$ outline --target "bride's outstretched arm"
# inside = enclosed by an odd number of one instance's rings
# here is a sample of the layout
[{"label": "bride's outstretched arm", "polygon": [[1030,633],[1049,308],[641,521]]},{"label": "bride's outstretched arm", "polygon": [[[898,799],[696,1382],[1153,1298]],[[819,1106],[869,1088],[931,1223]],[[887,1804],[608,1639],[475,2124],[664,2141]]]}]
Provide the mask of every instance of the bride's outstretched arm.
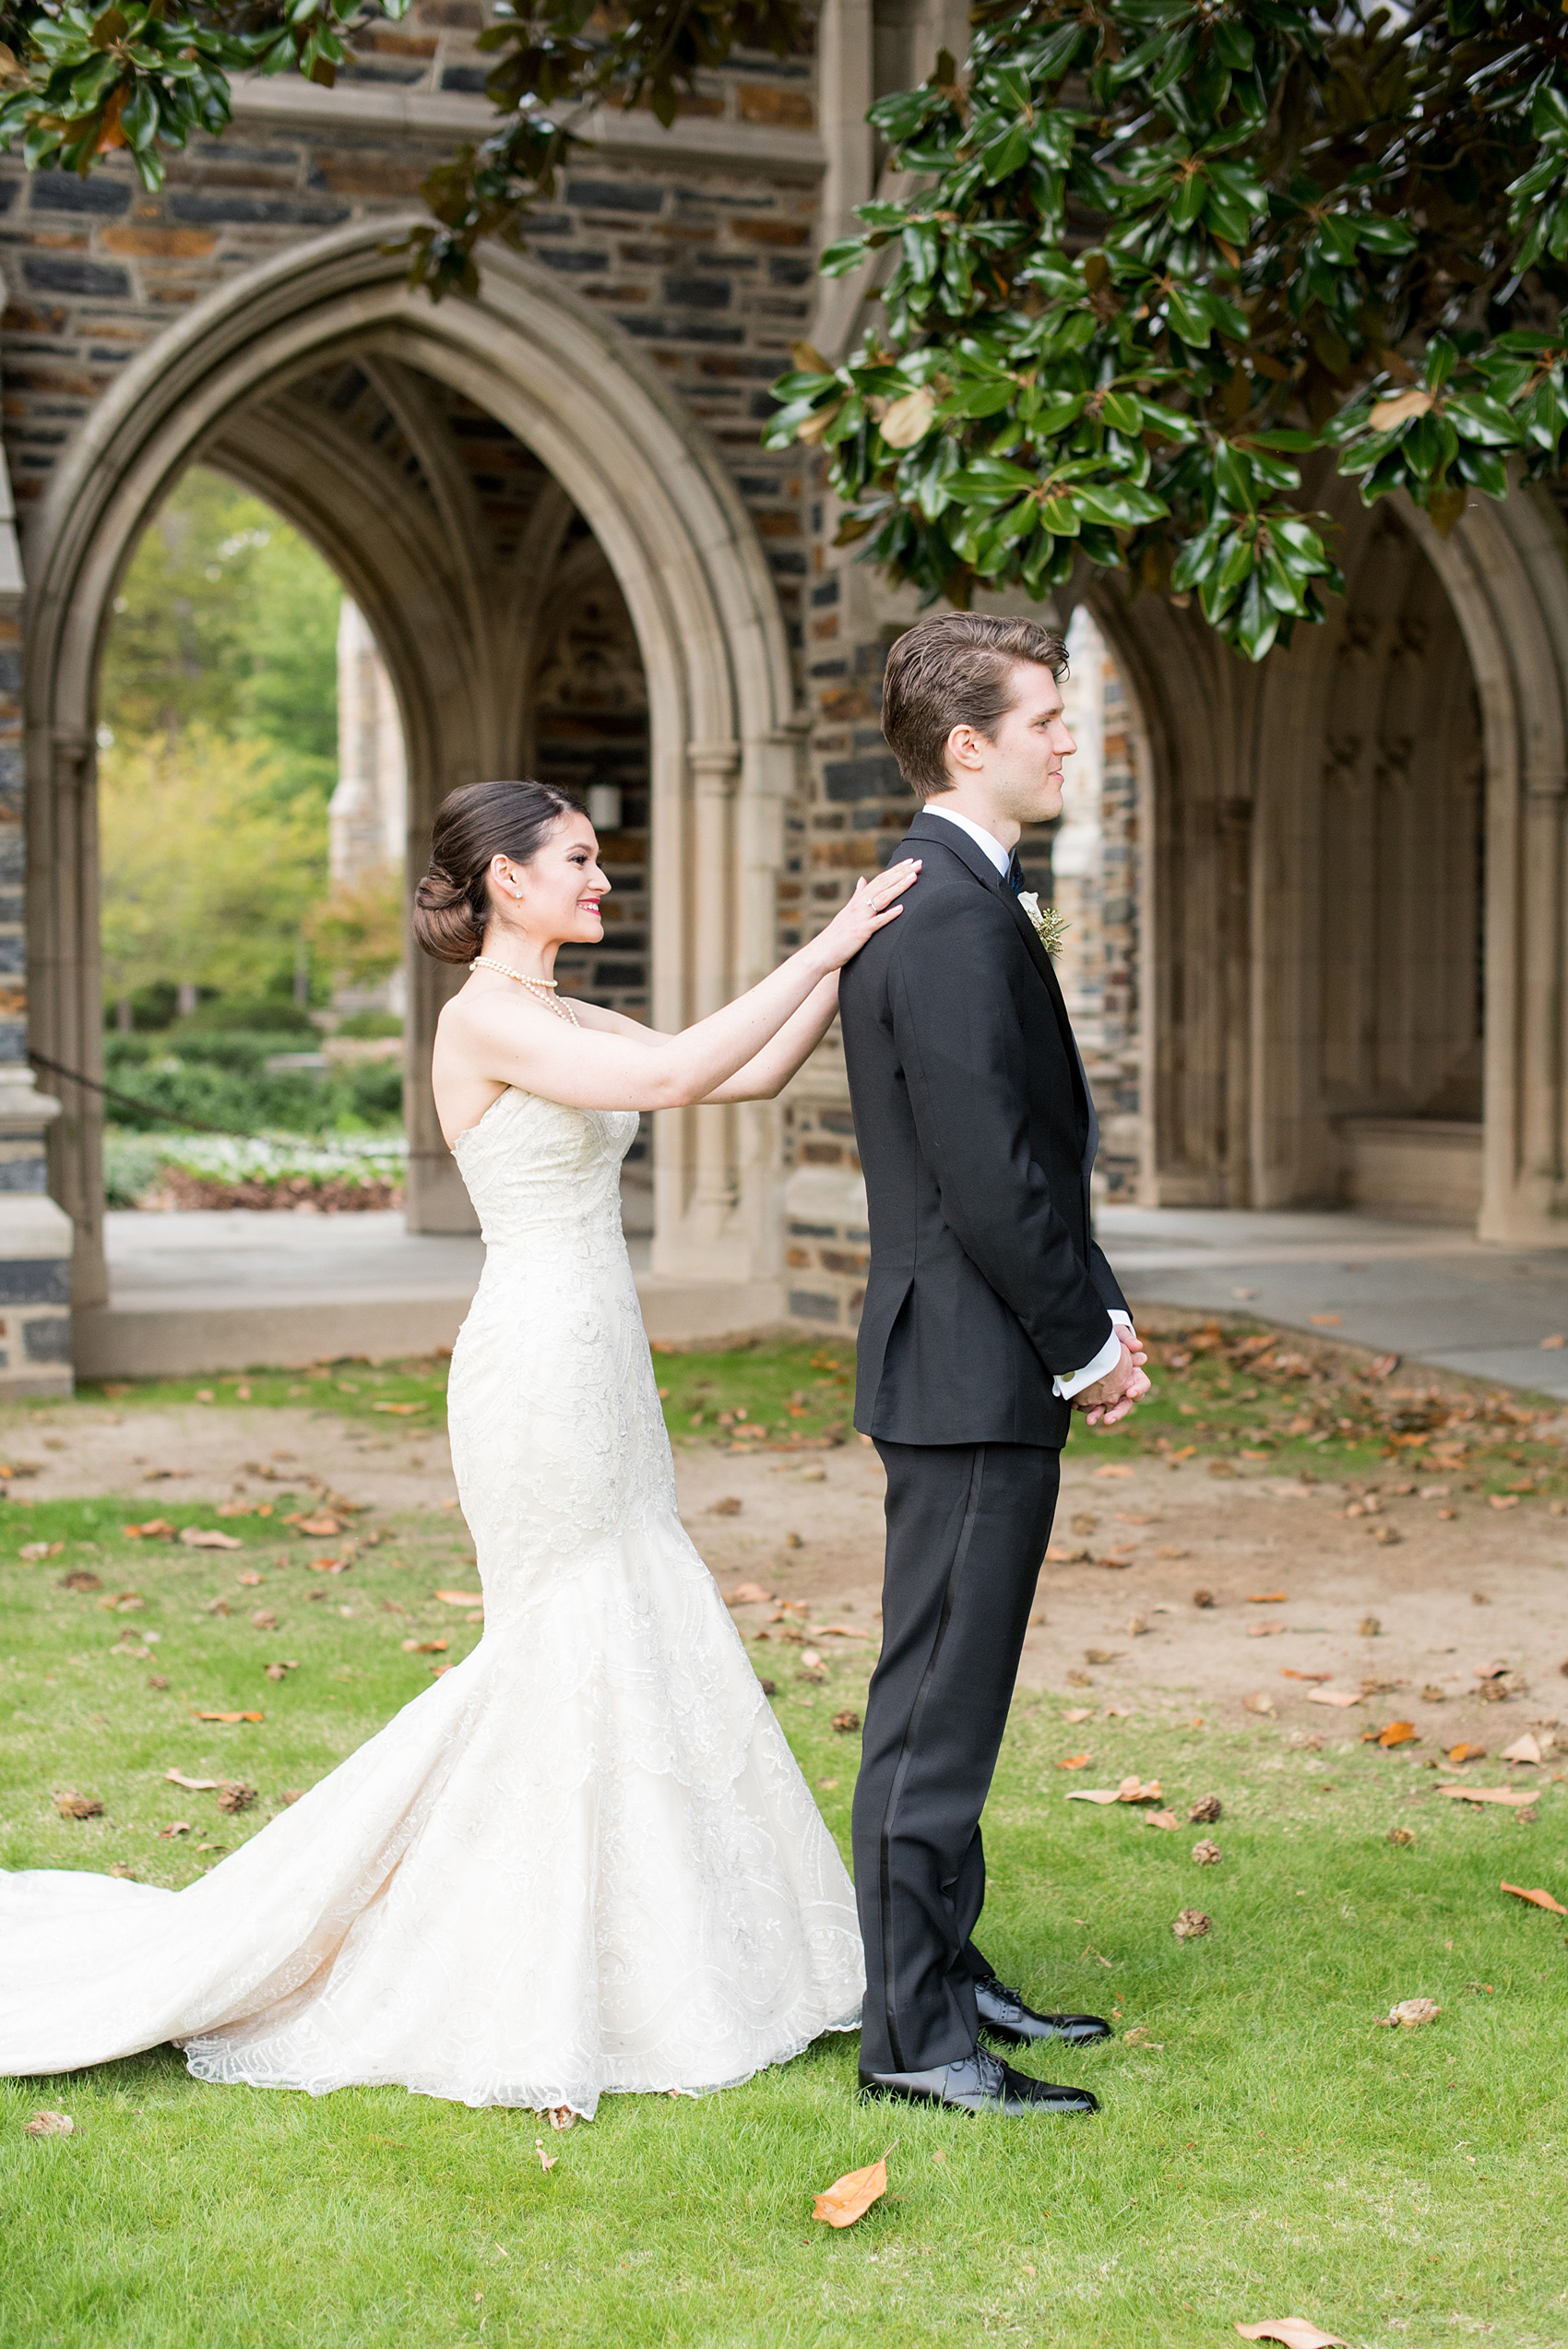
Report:
[{"label": "bride's outstretched arm", "polygon": [[775,1099],[822,1041],[837,1012],[838,972],[836,969],[814,992],[765,1047],[729,1079],[704,1098],[711,1103]]},{"label": "bride's outstretched arm", "polygon": [[[591,1024],[570,1027],[519,991],[465,991],[445,1007],[439,1024],[437,1052],[449,1052],[467,1074],[579,1108],[655,1110],[707,1101],[766,1049],[875,931],[899,916],[897,900],[918,876],[918,863],[907,859],[871,880],[860,880],[853,896],[826,928],[744,995],[672,1037],[626,1035]],[[828,1024],[824,1018],[812,1043]]]}]

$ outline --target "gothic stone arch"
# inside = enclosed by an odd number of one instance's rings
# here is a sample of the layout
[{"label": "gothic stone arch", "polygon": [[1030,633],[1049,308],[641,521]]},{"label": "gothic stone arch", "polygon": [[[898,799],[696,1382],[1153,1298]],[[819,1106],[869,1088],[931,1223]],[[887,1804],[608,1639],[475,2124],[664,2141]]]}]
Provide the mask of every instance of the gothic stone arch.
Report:
[{"label": "gothic stone arch", "polygon": [[[635,627],[647,680],[651,801],[652,1018],[674,1029],[754,982],[776,960],[777,877],[797,758],[785,631],[755,531],[704,433],[622,334],[524,256],[489,256],[481,297],[435,304],[410,292],[387,244],[398,224],[379,220],[300,245],[205,298],[135,360],[89,419],[52,488],[32,540],[25,698],[32,1036],[42,1053],[93,1077],[101,1066],[94,761],[98,652],[113,587],[139,531],[183,467],[202,458],[250,483],[317,541],[370,620],[391,668],[408,739],[411,870],[420,870],[434,807],[453,784],[513,764],[528,741],[517,681],[540,619],[534,587],[575,507],[606,556]],[[778,1317],[778,1238],[776,1116],[766,1104],[661,1114],[656,1133],[655,1278],[729,1284],[732,1328]],[[432,384],[500,422],[550,472],[557,492],[538,500],[514,563],[515,592],[497,605],[470,563],[471,489],[432,425]],[[447,975],[417,958],[410,1027],[410,1219],[419,1229],[467,1228],[468,1209],[441,1146],[427,1083],[429,1041]],[[77,1223],[76,1303],[104,1298],[101,1117],[92,1096],[62,1083],[63,1112],[51,1140],[51,1186]],[[350,361],[374,386],[408,451],[406,495],[369,478],[329,413],[300,414],[301,385],[331,363]]]}]

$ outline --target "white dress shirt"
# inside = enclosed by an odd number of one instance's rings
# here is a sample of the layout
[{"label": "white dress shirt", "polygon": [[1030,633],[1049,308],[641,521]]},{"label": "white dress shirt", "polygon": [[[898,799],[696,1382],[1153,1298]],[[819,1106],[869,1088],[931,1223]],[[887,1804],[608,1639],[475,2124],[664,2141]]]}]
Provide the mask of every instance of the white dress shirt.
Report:
[{"label": "white dress shirt", "polygon": [[[1116,1365],[1121,1355],[1120,1328],[1134,1330],[1131,1316],[1120,1309],[1107,1308],[1112,1326],[1111,1337],[1088,1365],[1070,1376],[1056,1375],[1053,1379],[1054,1393],[1065,1401],[1106,1376]],[[978,845],[1004,880],[1012,863],[1011,853],[988,831],[963,813],[937,805],[928,799],[924,812],[938,816],[964,831]]]}]

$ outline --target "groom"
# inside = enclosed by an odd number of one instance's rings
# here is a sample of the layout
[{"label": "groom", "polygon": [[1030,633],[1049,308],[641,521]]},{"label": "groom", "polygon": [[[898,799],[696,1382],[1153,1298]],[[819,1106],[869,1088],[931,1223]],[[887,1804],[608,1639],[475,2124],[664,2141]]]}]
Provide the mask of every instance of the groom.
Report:
[{"label": "groom", "polygon": [[1076,747],[1062,718],[1063,640],[1037,622],[952,612],[923,620],[897,641],[885,669],[883,732],[921,807],[902,845],[924,865],[899,914],[843,970],[839,1001],[854,1118],[868,1193],[872,1258],[860,1335],[855,1425],[876,1443],[887,1477],[884,1649],[870,1687],[852,1822],[855,1873],[867,1972],[860,2079],[868,2093],[1018,2115],[1095,2111],[1093,2095],[1024,2076],[980,2044],[1099,2039],[1110,2026],[1098,2017],[1036,2013],[996,1978],[972,1939],[984,1893],[980,1818],[997,1756],[1058,1490],[1060,1453],[1075,1404],[1094,1422],[1122,1418],[1149,1386],[1125,1301],[1090,1231],[1089,1187],[1099,1127],[1056,974],[1022,888],[1016,847],[1023,827],[1061,814],[1063,759]]}]

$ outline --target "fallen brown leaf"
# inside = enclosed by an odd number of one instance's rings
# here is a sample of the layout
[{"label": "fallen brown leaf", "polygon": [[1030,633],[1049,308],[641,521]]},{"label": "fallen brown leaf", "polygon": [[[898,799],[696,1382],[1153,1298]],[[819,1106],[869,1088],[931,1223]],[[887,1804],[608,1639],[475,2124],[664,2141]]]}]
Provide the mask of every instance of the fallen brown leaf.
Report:
[{"label": "fallen brown leaf", "polygon": [[51,1556],[61,1555],[65,1547],[64,1542],[51,1542],[39,1541],[22,1544],[18,1552],[18,1557],[29,1562],[34,1562]]},{"label": "fallen brown leaf", "polygon": [[261,1609],[253,1614],[250,1619],[253,1628],[264,1631],[271,1631],[279,1627],[279,1618],[275,1612],[267,1609]]},{"label": "fallen brown leaf", "polygon": [[560,2157],[552,2154],[547,2154],[544,2149],[542,2139],[536,2138],[535,2144],[536,2154],[540,2161],[543,2173],[547,2175],[552,2168],[555,2166]]},{"label": "fallen brown leaf", "polygon": [[1506,1763],[1532,1766],[1538,1766],[1542,1759],[1541,1747],[1534,1735],[1526,1731],[1510,1747],[1503,1750],[1501,1759]]},{"label": "fallen brown leaf", "polygon": [[1265,1593],[1251,1593],[1246,1595],[1246,1604],[1288,1604],[1288,1593],[1282,1591],[1277,1591]]},{"label": "fallen brown leaf", "polygon": [[1143,1783],[1134,1774],[1121,1781],[1117,1793],[1117,1799],[1123,1803],[1139,1804],[1160,1801],[1161,1788],[1158,1781]]},{"label": "fallen brown leaf", "polygon": [[1134,1472],[1131,1466],[1118,1463],[1107,1463],[1097,1467],[1093,1473],[1096,1477],[1101,1479],[1119,1479],[1131,1477]]},{"label": "fallen brown leaf", "polygon": [[240,1586],[249,1588],[260,1587],[266,1578],[260,1572],[248,1568],[237,1574],[236,1580]]},{"label": "fallen brown leaf", "polygon": [[1255,1639],[1279,1635],[1283,1633],[1285,1627],[1282,1621],[1276,1619],[1265,1620],[1247,1626],[1247,1636]]},{"label": "fallen brown leaf", "polygon": [[1066,1711],[1062,1718],[1066,1724],[1075,1724],[1091,1717],[1094,1709],[1090,1707],[1075,1707]]},{"label": "fallen brown leaf", "polygon": [[422,1401],[376,1401],[372,1404],[373,1411],[386,1414],[404,1416],[414,1414],[429,1407]]},{"label": "fallen brown leaf", "polygon": [[335,1574],[347,1570],[353,1563],[352,1556],[324,1556],[308,1561],[308,1571]]},{"label": "fallen brown leaf", "polygon": [[216,1529],[186,1526],[178,1536],[182,1544],[192,1547],[214,1550],[237,1550],[244,1546],[238,1538]]},{"label": "fallen brown leaf", "polygon": [[726,1596],[726,1604],[731,1606],[749,1604],[767,1604],[773,1600],[774,1594],[754,1581],[747,1581],[738,1585]]},{"label": "fallen brown leaf", "polygon": [[1446,1757],[1451,1765],[1458,1765],[1486,1758],[1489,1749],[1483,1745],[1462,1741],[1447,1749]]},{"label": "fallen brown leaf", "polygon": [[1515,1508],[1519,1506],[1519,1497],[1516,1494],[1488,1495],[1488,1503],[1492,1509],[1500,1511]]},{"label": "fallen brown leaf", "polygon": [[1568,1910],[1549,1892],[1540,1888],[1526,1889],[1504,1881],[1500,1884],[1500,1890],[1526,1902],[1558,1915],[1568,1915]]},{"label": "fallen brown leaf", "polygon": [[435,1599],[445,1604],[473,1607],[483,1605],[483,1594],[480,1592],[469,1592],[447,1590],[437,1590],[434,1594]]},{"label": "fallen brown leaf", "polygon": [[1192,1854],[1194,1861],[1201,1866],[1213,1866],[1220,1863],[1222,1856],[1220,1847],[1210,1840],[1204,1839],[1194,1845]]},{"label": "fallen brown leaf", "polygon": [[1377,2019],[1378,2027],[1419,2028],[1439,2018],[1442,2009],[1431,1998],[1418,1997],[1396,2003],[1386,2017]]},{"label": "fallen brown leaf", "polygon": [[1509,1788],[1484,1788],[1455,1783],[1439,1785],[1436,1790],[1439,1794],[1478,1804],[1491,1804],[1518,1807],[1531,1806],[1538,1798],[1534,1792]]},{"label": "fallen brown leaf", "polygon": [[1185,1941],[1206,1936],[1211,1929],[1211,1920],[1205,1913],[1193,1909],[1183,1909],[1173,1922],[1172,1930],[1178,1941]]},{"label": "fallen brown leaf", "polygon": [[1336,1327],[1342,1326],[1342,1316],[1337,1313],[1319,1313],[1309,1315],[1308,1319],[1313,1326],[1325,1327]]},{"label": "fallen brown leaf", "polygon": [[1272,1699],[1265,1692],[1253,1692],[1243,1696],[1241,1701],[1244,1709],[1254,1713],[1274,1717],[1276,1710]]},{"label": "fallen brown leaf", "polygon": [[196,1779],[189,1777],[175,1769],[169,1769],[163,1773],[166,1781],[176,1783],[188,1791],[213,1791],[223,1782],[211,1779]]},{"label": "fallen brown leaf", "polygon": [[104,1815],[104,1805],[100,1799],[89,1796],[74,1790],[65,1790],[54,1796],[54,1807],[64,1817],[84,1820]]},{"label": "fallen brown leaf", "polygon": [[1092,1665],[1105,1665],[1120,1659],[1124,1652],[1096,1647],[1084,1650],[1085,1662]]},{"label": "fallen brown leaf", "polygon": [[1146,1813],[1144,1824],[1149,1827],[1170,1831],[1177,1830],[1179,1823],[1174,1814],[1168,1810]]},{"label": "fallen brown leaf", "polygon": [[721,1497],[709,1505],[707,1513],[723,1516],[733,1516],[742,1513],[743,1504],[740,1496],[730,1496]]},{"label": "fallen brown leaf", "polygon": [[[1276,2319],[1267,2319],[1253,2325],[1237,2322],[1235,2331],[1248,2340],[1265,2340],[1284,2344],[1284,2349],[1348,2349],[1341,2337],[1327,2334],[1310,2320],[1301,2318],[1290,2317]],[[1332,1319],[1337,1321],[1338,1317],[1314,1317],[1313,1320]]]},{"label": "fallen brown leaf", "polygon": [[1354,1692],[1324,1687],[1314,1687],[1308,1691],[1307,1701],[1345,1709],[1359,1705],[1363,1699],[1361,1692]]},{"label": "fallen brown leaf", "polygon": [[301,1533],[316,1538],[336,1536],[344,1530],[341,1520],[327,1512],[317,1512],[309,1515],[291,1513],[283,1521],[292,1524]]},{"label": "fallen brown leaf", "polygon": [[1083,1769],[1094,1759],[1091,1751],[1086,1751],[1058,1759],[1055,1765],[1058,1769],[1075,1771]]},{"label": "fallen brown leaf", "polygon": [[422,1640],[410,1639],[401,1642],[402,1651],[415,1653],[439,1653],[447,1650],[449,1643],[447,1640]]},{"label": "fallen brown leaf", "polygon": [[176,1820],[159,1831],[161,1840],[171,1839],[192,1831],[191,1823],[184,1820]]},{"label": "fallen brown leaf", "polygon": [[255,1512],[255,1505],[242,1500],[232,1500],[218,1505],[215,1513],[220,1518],[238,1518],[247,1516]]},{"label": "fallen brown leaf", "polygon": [[264,1714],[258,1711],[201,1711],[196,1712],[195,1717],[203,1721],[230,1724],[244,1723],[260,1723],[264,1719]]},{"label": "fallen brown leaf", "polygon": [[1333,1674],[1306,1671],[1283,1666],[1280,1675],[1296,1681],[1313,1684],[1320,1684],[1329,1681]]},{"label": "fallen brown leaf", "polygon": [[172,1540],[177,1539],[177,1529],[169,1521],[159,1517],[137,1524],[125,1524],[122,1530],[127,1538],[159,1538]]},{"label": "fallen brown leaf", "polygon": [[1381,1747],[1388,1749],[1408,1742],[1419,1742],[1419,1735],[1414,1724],[1407,1721],[1394,1721],[1376,1735],[1375,1742]]},{"label": "fallen brown leaf", "polygon": [[844,2175],[814,2198],[813,2218],[838,2230],[853,2224],[887,2191],[887,2159],[893,2149],[891,2145],[881,2158],[866,2167]]},{"label": "fallen brown leaf", "polygon": [[1078,1801],[1099,1805],[1114,1805],[1121,1799],[1117,1791],[1113,1789],[1076,1789],[1068,1793],[1064,1798],[1068,1801]]},{"label": "fallen brown leaf", "polygon": [[826,1677],[826,1668],[819,1651],[811,1646],[805,1646],[802,1650],[799,1661],[802,1676],[820,1678]]},{"label": "fallen brown leaf", "polygon": [[31,2116],[23,2125],[25,2133],[36,2138],[65,2136],[74,2133],[74,2121],[66,2115],[51,2111],[40,2111]]}]

